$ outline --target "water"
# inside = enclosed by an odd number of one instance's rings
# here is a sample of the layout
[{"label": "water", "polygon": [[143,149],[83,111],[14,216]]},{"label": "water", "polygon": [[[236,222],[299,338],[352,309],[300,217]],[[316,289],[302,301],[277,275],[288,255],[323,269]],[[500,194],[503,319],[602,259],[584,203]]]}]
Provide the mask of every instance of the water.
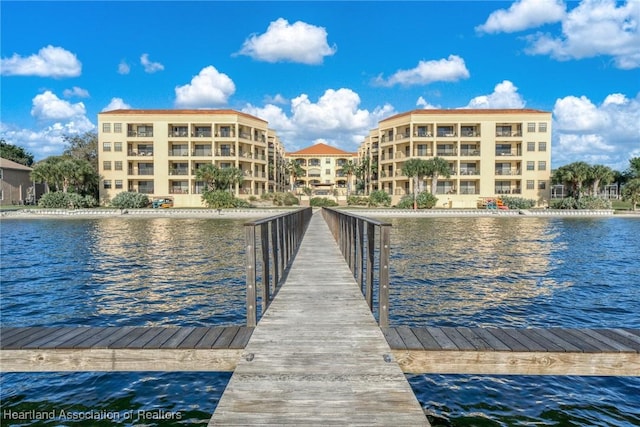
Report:
[{"label": "water", "polygon": [[[392,221],[391,323],[417,326],[640,327],[640,218],[405,218]],[[124,326],[209,325],[241,324],[245,320],[242,221],[214,219],[138,218],[103,218],[99,219],[3,220],[1,226],[1,320],[3,326],[52,325]],[[477,426],[543,425],[574,426],[590,425],[613,426],[640,425],[640,378],[441,375],[410,375],[409,380],[434,425]],[[60,419],[61,410],[76,414],[91,413],[113,418],[120,425],[181,425],[206,424],[231,375],[227,373],[197,373],[65,373],[3,374],[0,378],[2,411],[56,413],[57,419],[18,421],[2,420],[2,425],[114,425],[114,421]]]}]

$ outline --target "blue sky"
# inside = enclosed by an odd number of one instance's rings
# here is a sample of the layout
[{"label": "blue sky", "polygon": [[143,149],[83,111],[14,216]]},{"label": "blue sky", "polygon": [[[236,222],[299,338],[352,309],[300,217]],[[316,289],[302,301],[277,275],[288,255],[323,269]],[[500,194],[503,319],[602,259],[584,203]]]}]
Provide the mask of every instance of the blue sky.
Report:
[{"label": "blue sky", "polygon": [[640,156],[640,1],[587,0],[566,2],[561,0],[366,2],[247,2],[96,1],[44,2],[1,1],[1,104],[0,137],[29,151],[39,160],[63,152],[61,135],[96,131],[97,113],[111,109],[233,108],[267,119],[290,152],[321,141],[352,152],[378,121],[393,114],[420,108],[532,108],[553,112],[552,167],[580,160],[625,170],[631,157]]}]

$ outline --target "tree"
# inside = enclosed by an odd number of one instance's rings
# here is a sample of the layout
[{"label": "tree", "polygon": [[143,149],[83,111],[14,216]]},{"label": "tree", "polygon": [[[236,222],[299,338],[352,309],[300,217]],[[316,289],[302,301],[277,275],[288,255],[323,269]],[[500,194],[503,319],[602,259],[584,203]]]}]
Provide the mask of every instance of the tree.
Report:
[{"label": "tree", "polygon": [[610,184],[614,179],[614,171],[610,168],[606,166],[602,165],[594,165],[590,167],[589,176],[589,181],[592,186],[592,195],[597,196],[600,188],[600,184],[605,185]]},{"label": "tree", "polygon": [[638,203],[640,203],[640,176],[639,178],[635,178],[631,180],[624,185],[622,189],[622,194],[623,200],[629,200],[632,204],[632,209],[635,211],[637,207]]},{"label": "tree", "polygon": [[197,180],[202,181],[206,184],[208,191],[216,191],[216,182],[219,168],[215,164],[208,163],[197,168],[195,176]]},{"label": "tree", "polygon": [[435,157],[427,160],[428,167],[426,176],[431,177],[431,193],[435,195],[437,190],[437,186],[438,180],[441,175],[448,179],[451,175],[452,171],[449,165],[448,161],[440,157]]},{"label": "tree", "polygon": [[64,155],[79,159],[85,160],[97,171],[99,170],[98,159],[98,135],[94,132],[87,132],[81,135],[63,135],[62,137],[67,146],[63,154]]},{"label": "tree", "polygon": [[0,157],[5,159],[10,160],[23,165],[31,167],[34,162],[34,156],[26,151],[21,147],[12,144],[6,143],[4,139],[0,139]]},{"label": "tree", "polygon": [[292,192],[295,187],[295,183],[298,177],[302,176],[304,173],[304,171],[300,164],[295,160],[289,160],[285,165],[285,172],[289,175],[290,179],[290,188]]},{"label": "tree", "polygon": [[629,160],[630,165],[629,170],[630,175],[635,178],[640,178],[640,157],[634,157]]},{"label": "tree", "polygon": [[414,210],[417,209],[417,201],[418,195],[421,189],[420,183],[430,172],[430,166],[427,160],[416,158],[411,158],[404,162],[402,169],[402,173],[408,177],[413,179],[413,206]]},{"label": "tree", "polygon": [[34,181],[42,182],[46,183],[49,190],[54,187],[56,191],[61,191],[65,194],[71,190],[77,194],[94,196],[94,191],[98,186],[99,176],[91,164],[85,160],[64,155],[62,156],[52,156],[34,165],[31,176]]},{"label": "tree", "polygon": [[208,188],[204,191],[211,191],[222,190],[232,192],[231,188],[237,184],[242,184],[244,177],[242,171],[236,167],[220,168],[213,164],[206,164],[199,167],[196,171],[196,179],[205,182]]},{"label": "tree", "polygon": [[578,161],[558,168],[554,173],[552,179],[555,184],[568,184],[571,188],[571,194],[575,199],[579,199],[582,195],[583,183],[589,179],[591,168],[586,162]]},{"label": "tree", "polygon": [[356,165],[351,159],[343,164],[340,170],[343,173],[347,176],[347,198],[350,194],[351,184],[351,178],[352,176],[356,171],[357,166]]}]

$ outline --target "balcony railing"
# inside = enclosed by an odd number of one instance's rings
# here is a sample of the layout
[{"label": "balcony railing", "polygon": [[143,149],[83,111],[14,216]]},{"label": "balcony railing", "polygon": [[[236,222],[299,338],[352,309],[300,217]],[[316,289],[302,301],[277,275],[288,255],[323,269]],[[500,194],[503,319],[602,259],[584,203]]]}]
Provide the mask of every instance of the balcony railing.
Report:
[{"label": "balcony railing", "polygon": [[500,131],[496,131],[496,137],[520,137],[522,136],[522,132],[520,131],[511,131],[504,130]]},{"label": "balcony railing", "polygon": [[441,157],[452,156],[456,156],[457,154],[457,150],[437,150],[437,156],[443,156]]},{"label": "balcony railing", "polygon": [[170,194],[189,194],[189,192],[188,188],[176,187],[175,188],[171,188],[169,191]]},{"label": "balcony railing", "polygon": [[149,176],[154,174],[154,172],[153,168],[149,169],[150,168],[141,169],[135,168],[132,168],[128,169],[128,175],[140,175]]},{"label": "balcony railing", "polygon": [[504,188],[498,187],[500,188],[495,188],[495,194],[521,194],[521,190],[520,188],[516,188],[510,189],[512,188]]},{"label": "balcony railing", "polygon": [[188,169],[186,168],[174,168],[176,169],[172,169],[169,171],[169,175],[188,175],[189,173]]},{"label": "balcony railing", "polygon": [[194,150],[193,152],[192,150],[192,155],[195,156],[204,157],[208,157],[212,156],[212,150]]},{"label": "balcony railing", "polygon": [[475,169],[461,169],[460,171],[460,175],[477,175],[479,174],[479,170]]},{"label": "balcony railing", "polygon": [[169,132],[168,136],[171,137],[188,137],[188,132],[185,128],[185,130],[179,131],[173,131]]},{"label": "balcony railing", "polygon": [[461,153],[461,156],[479,156],[480,154],[480,150],[476,149],[462,149],[460,153]]},{"label": "balcony railing", "polygon": [[129,150],[128,152],[128,156],[153,156],[153,150],[139,150],[141,151],[135,150]]},{"label": "balcony railing", "polygon": [[169,150],[169,156],[188,156],[189,152],[188,150],[184,149],[176,149],[174,150]]},{"label": "balcony railing", "polygon": [[479,191],[475,188],[461,188],[460,190],[460,194],[463,195],[474,195],[479,194]]},{"label": "balcony railing", "polygon": [[131,137],[153,137],[153,131],[139,131],[141,132],[135,131],[128,131],[128,136]]},{"label": "balcony railing", "polygon": [[496,150],[496,156],[521,156],[521,151],[517,150]]},{"label": "balcony railing", "polygon": [[496,169],[495,171],[495,175],[521,175],[521,170],[519,169]]}]

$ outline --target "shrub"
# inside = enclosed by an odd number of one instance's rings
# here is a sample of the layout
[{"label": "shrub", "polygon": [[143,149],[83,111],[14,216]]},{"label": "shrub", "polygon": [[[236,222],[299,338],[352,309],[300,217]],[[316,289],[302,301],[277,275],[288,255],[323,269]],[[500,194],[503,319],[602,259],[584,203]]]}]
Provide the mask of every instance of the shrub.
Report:
[{"label": "shrub", "polygon": [[550,206],[553,209],[586,209],[590,210],[599,209],[611,209],[611,201],[597,197],[590,196],[586,196],[578,199],[571,197],[551,201]]},{"label": "shrub", "polygon": [[110,205],[117,208],[123,209],[144,208],[148,206],[150,202],[148,196],[145,194],[134,192],[120,192],[112,199]]},{"label": "shrub", "polygon": [[532,199],[527,199],[520,197],[511,197],[507,196],[501,198],[502,202],[506,206],[510,209],[530,209],[536,205],[536,201]]},{"label": "shrub", "polygon": [[280,192],[270,193],[266,193],[262,195],[262,199],[269,200],[276,206],[290,206],[299,204],[299,200],[294,194],[289,192],[286,193]]},{"label": "shrub", "polygon": [[313,207],[333,207],[338,206],[338,203],[334,200],[323,197],[315,197],[310,199],[310,206]]},{"label": "shrub", "polygon": [[237,198],[231,193],[227,191],[223,190],[217,190],[215,191],[207,191],[203,192],[202,197],[203,201],[207,207],[215,209],[232,208],[246,208],[251,206],[247,201]]},{"label": "shrub", "polygon": [[[418,209],[432,209],[436,204],[438,199],[432,194],[427,192],[420,192],[416,200]],[[413,195],[405,195],[401,200],[396,207],[402,209],[412,209],[414,204],[413,203]]]},{"label": "shrub", "polygon": [[389,194],[384,191],[380,190],[375,190],[370,194],[369,199],[369,205],[374,207],[383,206],[388,207],[391,203],[391,198]]},{"label": "shrub", "polygon": [[369,203],[369,199],[368,197],[358,196],[349,196],[347,199],[347,204],[349,205],[362,206],[367,206]]},{"label": "shrub", "polygon": [[38,205],[44,208],[61,208],[68,209],[89,208],[97,206],[96,200],[91,196],[82,196],[76,193],[66,193],[58,191],[46,193],[39,199]]}]

